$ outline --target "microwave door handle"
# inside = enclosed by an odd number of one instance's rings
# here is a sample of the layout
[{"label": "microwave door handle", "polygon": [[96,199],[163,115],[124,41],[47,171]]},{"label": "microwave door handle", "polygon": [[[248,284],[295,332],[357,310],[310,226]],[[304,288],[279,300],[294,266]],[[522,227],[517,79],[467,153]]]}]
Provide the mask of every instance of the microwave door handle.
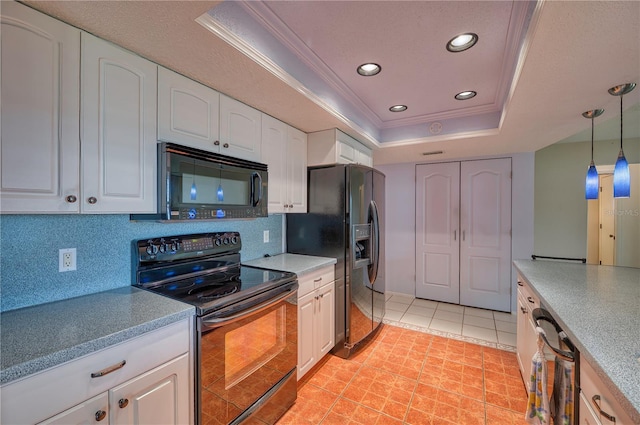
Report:
[{"label": "microwave door handle", "polygon": [[[259,205],[262,199],[262,178],[259,172],[253,172],[251,178],[251,198],[252,206],[255,207]],[[257,199],[256,198],[256,177],[258,181],[258,187],[259,187]]]}]

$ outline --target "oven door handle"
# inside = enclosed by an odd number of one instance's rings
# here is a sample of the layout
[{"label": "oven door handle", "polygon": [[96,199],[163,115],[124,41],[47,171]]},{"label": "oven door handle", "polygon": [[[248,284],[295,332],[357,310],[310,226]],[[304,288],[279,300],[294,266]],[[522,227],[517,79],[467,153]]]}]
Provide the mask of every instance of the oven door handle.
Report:
[{"label": "oven door handle", "polygon": [[208,319],[204,317],[201,322],[204,330],[214,329],[244,319],[249,316],[264,310],[291,296],[297,292],[297,289],[289,290],[275,297],[261,303],[249,309],[245,310],[240,313],[231,316],[225,317]]}]

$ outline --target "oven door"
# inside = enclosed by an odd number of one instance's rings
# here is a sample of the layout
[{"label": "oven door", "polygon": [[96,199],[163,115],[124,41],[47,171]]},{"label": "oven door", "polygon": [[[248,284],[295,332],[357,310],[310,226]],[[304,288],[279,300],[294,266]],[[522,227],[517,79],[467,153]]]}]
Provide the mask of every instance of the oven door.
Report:
[{"label": "oven door", "polygon": [[237,304],[198,319],[198,342],[197,387],[199,404],[197,423],[226,424],[240,423],[251,415],[265,423],[272,424],[293,404],[297,396],[296,366],[297,362],[297,282],[283,293],[281,288],[274,295],[264,294],[239,311]]}]

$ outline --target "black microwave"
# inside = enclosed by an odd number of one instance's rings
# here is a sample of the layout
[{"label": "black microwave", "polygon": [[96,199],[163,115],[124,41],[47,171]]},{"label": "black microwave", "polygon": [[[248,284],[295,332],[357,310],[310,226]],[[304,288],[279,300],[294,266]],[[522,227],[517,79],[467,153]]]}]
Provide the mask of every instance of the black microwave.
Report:
[{"label": "black microwave", "polygon": [[231,157],[176,144],[163,142],[158,144],[158,214],[141,214],[131,215],[132,220],[198,220],[243,219],[268,216],[268,178],[267,165],[251,161]]}]

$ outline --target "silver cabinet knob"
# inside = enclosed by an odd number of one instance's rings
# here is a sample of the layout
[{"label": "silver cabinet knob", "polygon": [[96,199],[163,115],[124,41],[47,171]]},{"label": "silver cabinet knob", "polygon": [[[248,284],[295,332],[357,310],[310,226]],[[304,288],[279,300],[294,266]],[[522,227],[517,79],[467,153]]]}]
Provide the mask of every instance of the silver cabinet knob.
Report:
[{"label": "silver cabinet knob", "polygon": [[221,145],[220,144],[220,143],[217,139],[215,142],[214,140],[214,145],[217,146]]},{"label": "silver cabinet knob", "polygon": [[97,203],[97,198],[95,197],[89,197],[87,200],[88,203],[93,205]]},{"label": "silver cabinet knob", "polygon": [[225,148],[229,148],[229,144],[228,143],[224,143],[223,146]]},{"label": "silver cabinet knob", "polygon": [[118,400],[118,405],[120,408],[124,408],[128,405],[129,401],[129,400],[125,398]]},{"label": "silver cabinet knob", "polygon": [[104,420],[106,416],[106,411],[102,410],[98,410],[95,414],[95,418],[97,422]]},{"label": "silver cabinet knob", "polygon": [[75,203],[77,201],[77,197],[73,195],[70,195],[65,198],[68,203]]}]

